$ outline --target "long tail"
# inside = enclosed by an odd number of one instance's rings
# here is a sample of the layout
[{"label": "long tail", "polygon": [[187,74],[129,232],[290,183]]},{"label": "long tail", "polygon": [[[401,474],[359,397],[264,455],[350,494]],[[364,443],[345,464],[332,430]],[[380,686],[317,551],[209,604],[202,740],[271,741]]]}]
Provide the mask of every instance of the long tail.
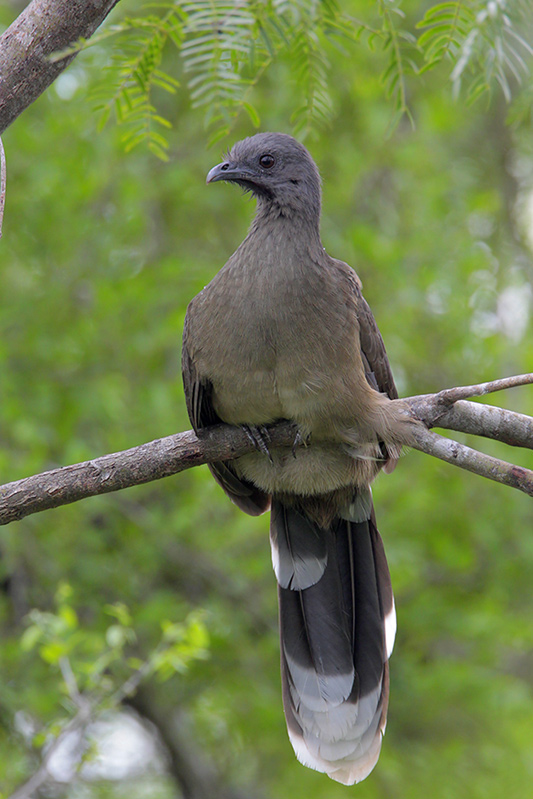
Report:
[{"label": "long tail", "polygon": [[305,503],[299,508],[274,498],[271,519],[271,543],[274,568],[278,580],[283,702],[289,736],[297,757],[304,765],[327,774],[336,781],[349,785],[362,780],[371,772],[378,759],[386,723],[389,687],[388,660],[392,650],[396,626],[392,589],[382,541],[376,526],[370,492],[361,494],[324,529],[305,513]]}]

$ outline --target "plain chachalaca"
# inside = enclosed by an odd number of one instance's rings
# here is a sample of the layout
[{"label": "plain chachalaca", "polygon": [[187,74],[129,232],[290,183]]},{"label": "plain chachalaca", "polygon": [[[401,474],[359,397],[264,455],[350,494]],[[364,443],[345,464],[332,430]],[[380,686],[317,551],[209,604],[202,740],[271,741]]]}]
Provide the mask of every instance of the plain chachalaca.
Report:
[{"label": "plain chachalaca", "polygon": [[[236,143],[225,161],[210,170],[206,182],[227,181],[238,184],[257,198],[257,213],[247,236],[214,279],[191,301],[186,315],[183,344],[183,377],[189,415],[195,431],[220,422],[244,426],[257,443],[256,451],[231,462],[211,464],[212,474],[231,499],[244,511],[255,516],[271,508],[271,543],[273,564],[278,583],[283,701],[289,735],[299,761],[347,785],[365,779],[377,761],[385,728],[389,687],[388,666],[396,628],[393,594],[381,537],[376,527],[370,484],[380,469],[391,471],[414,423],[395,399],[397,394],[383,342],[354,270],[327,254],[320,240],[321,187],[318,169],[304,146],[286,134],[262,133]],[[269,450],[262,426],[283,419],[296,422],[299,432],[295,447]]]}]

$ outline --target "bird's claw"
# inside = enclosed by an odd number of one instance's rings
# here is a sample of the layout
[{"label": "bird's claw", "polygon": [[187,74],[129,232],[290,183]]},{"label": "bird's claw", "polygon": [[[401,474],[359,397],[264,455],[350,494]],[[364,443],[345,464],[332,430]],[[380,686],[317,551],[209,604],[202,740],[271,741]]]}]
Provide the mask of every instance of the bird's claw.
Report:
[{"label": "bird's claw", "polygon": [[304,436],[299,429],[295,437],[292,447],[292,454],[295,459],[296,457],[296,451],[299,446],[307,447],[309,443],[310,439],[310,434]]},{"label": "bird's claw", "polygon": [[246,424],[241,427],[257,451],[267,456],[271,464],[273,464],[273,460],[267,444],[270,442],[270,436],[268,430],[265,426],[247,425]]}]

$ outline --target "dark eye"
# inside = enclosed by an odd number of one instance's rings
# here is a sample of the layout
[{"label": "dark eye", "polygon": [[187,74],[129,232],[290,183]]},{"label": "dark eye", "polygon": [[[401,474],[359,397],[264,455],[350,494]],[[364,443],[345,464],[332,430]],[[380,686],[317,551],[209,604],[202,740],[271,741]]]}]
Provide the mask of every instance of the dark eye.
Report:
[{"label": "dark eye", "polygon": [[270,154],[264,154],[260,157],[259,162],[262,168],[269,169],[274,165],[275,161],[274,157]]}]

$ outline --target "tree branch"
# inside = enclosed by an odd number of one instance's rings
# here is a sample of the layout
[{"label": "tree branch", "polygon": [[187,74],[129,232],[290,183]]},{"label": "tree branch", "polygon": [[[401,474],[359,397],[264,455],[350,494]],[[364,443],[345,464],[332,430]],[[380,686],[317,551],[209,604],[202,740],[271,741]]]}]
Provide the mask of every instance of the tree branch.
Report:
[{"label": "tree branch", "polygon": [[[415,432],[416,441],[411,443],[414,448],[464,469],[479,475],[518,489],[533,497],[533,471],[484,454],[450,439],[438,435],[421,426]],[[530,424],[533,428],[533,417]]]},{"label": "tree branch", "polygon": [[409,405],[411,412],[429,428],[437,426],[443,428],[494,439],[513,446],[533,448],[533,430],[531,417],[496,407],[464,401],[465,399],[515,387],[533,384],[533,373],[527,373],[475,385],[445,389],[435,394],[414,396],[405,400]]},{"label": "tree branch", "polygon": [[474,396],[480,396],[515,387],[531,384],[533,383],[533,373],[527,373],[498,379],[479,384],[451,388],[440,391],[436,396],[445,404],[451,405],[457,401],[463,399],[467,399]]},{"label": "tree branch", "polygon": [[[0,525],[23,518],[33,513],[71,503],[87,497],[112,492],[172,475],[192,467],[219,460],[231,460],[249,452],[254,448],[245,432],[239,428],[220,425],[205,429],[199,438],[191,431],[169,436],[121,452],[109,454],[92,460],[56,469],[0,486]],[[284,423],[271,430],[272,446],[292,446],[295,435],[295,427],[289,423]]]},{"label": "tree branch", "polygon": [[4,131],[57,77],[72,61],[76,53],[71,54],[55,62],[49,58],[52,54],[64,50],[81,39],[89,39],[119,0],[33,0],[0,38],[0,134]]},{"label": "tree branch", "polygon": [[6,173],[6,164],[4,148],[1,137],[0,138],[0,239],[2,236],[3,220],[5,203],[6,189],[6,182],[7,178]]},{"label": "tree branch", "polygon": [[[412,410],[423,419],[426,426],[448,429],[468,434],[494,439],[511,446],[533,449],[533,431],[532,418],[526,415],[493,406],[461,400],[443,412],[441,404],[426,404],[424,409],[420,408],[418,402],[420,398],[412,398],[409,403]],[[433,397],[439,395],[427,395]]]},{"label": "tree branch", "polygon": [[[218,425],[202,431],[199,436],[189,431],[166,437],[121,452],[110,454],[85,462],[60,468],[0,486],[0,524],[6,524],[37,512],[71,503],[90,496],[112,492],[172,475],[201,464],[234,459],[252,451],[253,445],[244,431],[237,427]],[[430,432],[427,428],[437,426],[499,440],[511,445],[533,449],[533,418],[503,409],[465,401],[462,397],[485,394],[506,387],[533,383],[533,373],[474,386],[453,388],[431,395],[416,396],[399,400],[424,425],[416,429],[411,445],[421,451],[467,470],[518,489],[533,496],[533,471],[502,461]],[[281,422],[269,428],[271,448],[293,445],[296,429],[292,423]]]}]

